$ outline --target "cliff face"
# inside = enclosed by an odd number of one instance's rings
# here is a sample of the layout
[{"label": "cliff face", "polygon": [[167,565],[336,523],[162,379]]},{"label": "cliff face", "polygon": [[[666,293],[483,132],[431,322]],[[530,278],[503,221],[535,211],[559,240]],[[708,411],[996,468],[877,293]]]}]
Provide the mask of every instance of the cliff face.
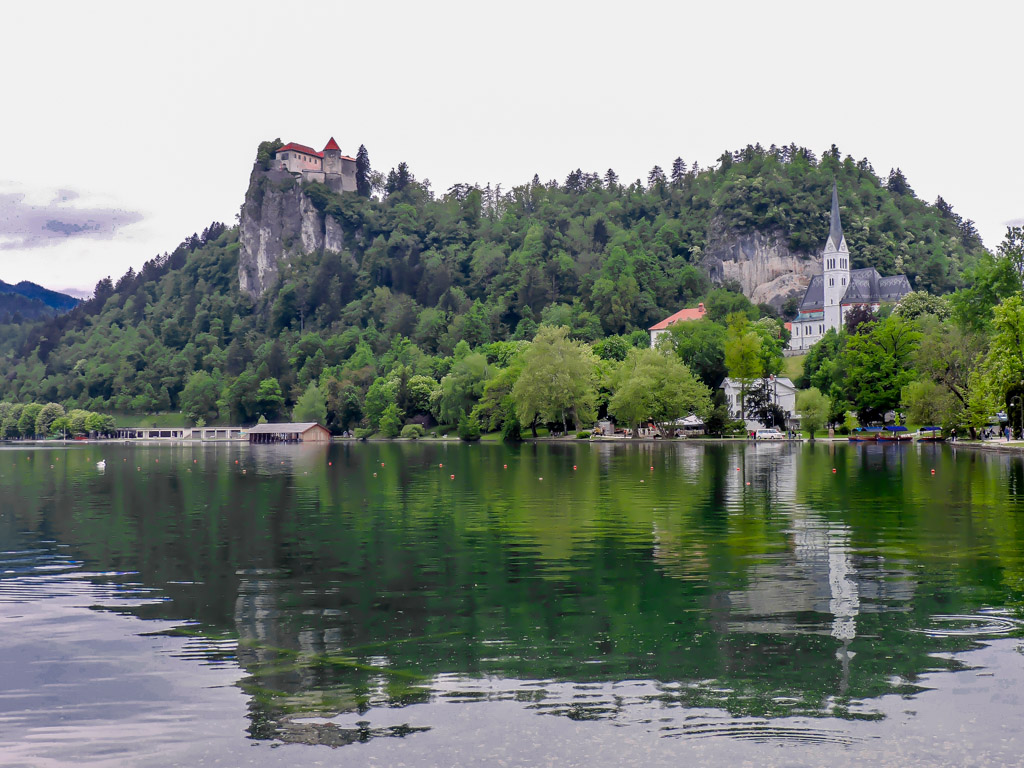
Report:
[{"label": "cliff face", "polygon": [[238,268],[240,290],[257,299],[278,277],[280,264],[296,253],[317,253],[325,250],[341,252],[344,244],[343,230],[333,218],[323,216],[312,203],[292,175],[284,171],[264,171],[258,165],[253,171],[241,211],[239,232],[240,248]]},{"label": "cliff face", "polygon": [[791,252],[782,237],[755,232],[742,234],[734,232],[712,231],[702,262],[714,282],[733,280],[739,283],[744,294],[755,304],[768,303],[779,309],[790,296],[802,297],[812,276],[820,274],[821,265],[819,257]]}]

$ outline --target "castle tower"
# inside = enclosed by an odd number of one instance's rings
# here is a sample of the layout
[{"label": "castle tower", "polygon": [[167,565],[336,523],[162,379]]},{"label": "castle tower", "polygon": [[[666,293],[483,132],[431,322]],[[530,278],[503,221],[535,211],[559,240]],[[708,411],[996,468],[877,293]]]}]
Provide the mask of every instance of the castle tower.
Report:
[{"label": "castle tower", "polygon": [[823,303],[825,328],[839,328],[843,320],[841,302],[849,286],[850,274],[849,252],[842,230],[839,209],[837,187],[835,181],[833,185],[830,231],[823,253]]},{"label": "castle tower", "polygon": [[323,171],[327,174],[334,174],[341,175],[342,170],[341,149],[332,136],[323,150]]}]

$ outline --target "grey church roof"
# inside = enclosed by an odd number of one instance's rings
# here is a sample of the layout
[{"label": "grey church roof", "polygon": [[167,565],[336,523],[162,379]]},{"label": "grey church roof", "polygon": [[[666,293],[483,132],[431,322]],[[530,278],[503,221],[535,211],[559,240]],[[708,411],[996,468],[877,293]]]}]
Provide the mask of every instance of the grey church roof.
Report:
[{"label": "grey church roof", "polygon": [[834,179],[832,198],[832,204],[829,237],[834,244],[835,249],[838,250],[842,242],[843,235],[838,202],[837,184]]},{"label": "grey church roof", "polygon": [[[850,282],[840,304],[864,304],[897,301],[912,290],[906,275],[883,277],[872,267],[850,270]],[[823,308],[823,277],[819,275],[812,278],[799,308],[802,312]]]}]

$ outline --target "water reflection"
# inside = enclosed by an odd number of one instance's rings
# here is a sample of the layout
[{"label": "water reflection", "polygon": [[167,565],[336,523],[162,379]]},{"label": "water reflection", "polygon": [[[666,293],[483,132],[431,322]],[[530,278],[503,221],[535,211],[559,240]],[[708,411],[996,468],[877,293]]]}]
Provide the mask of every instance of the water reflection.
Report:
[{"label": "water reflection", "polygon": [[[0,534],[5,542],[58,542],[66,548],[56,580],[35,569],[29,590],[65,590],[74,570],[107,589],[120,612],[178,623],[182,657],[239,666],[252,738],[339,746],[386,736],[411,736],[435,728],[431,706],[513,701],[535,713],[613,722],[674,736],[849,742],[853,737],[835,721],[881,718],[883,696],[916,694],[929,672],[959,667],[949,654],[970,647],[981,637],[1020,632],[1014,614],[1024,588],[1020,502],[1011,494],[1018,460],[974,455],[968,460],[936,447],[761,444],[580,445],[576,446],[341,445],[328,448],[90,448],[42,453],[0,450]],[[17,549],[5,567],[17,574]],[[101,475],[94,466],[103,455],[109,463]]]}]

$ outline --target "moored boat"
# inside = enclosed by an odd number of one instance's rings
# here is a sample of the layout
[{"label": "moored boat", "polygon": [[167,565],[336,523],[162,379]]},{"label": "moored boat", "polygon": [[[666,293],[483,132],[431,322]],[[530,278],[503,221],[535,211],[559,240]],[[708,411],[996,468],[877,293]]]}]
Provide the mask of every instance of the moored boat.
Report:
[{"label": "moored boat", "polygon": [[920,442],[940,442],[945,440],[940,427],[934,426],[926,426],[920,428],[917,434],[917,440]]},{"label": "moored boat", "polygon": [[849,436],[849,441],[854,441],[858,442],[863,441],[875,441],[879,439],[879,431],[877,427],[856,427],[851,432]]},{"label": "moored boat", "polygon": [[908,442],[912,440],[912,437],[907,428],[908,427],[898,425],[884,426],[877,439],[880,441],[895,442]]}]

